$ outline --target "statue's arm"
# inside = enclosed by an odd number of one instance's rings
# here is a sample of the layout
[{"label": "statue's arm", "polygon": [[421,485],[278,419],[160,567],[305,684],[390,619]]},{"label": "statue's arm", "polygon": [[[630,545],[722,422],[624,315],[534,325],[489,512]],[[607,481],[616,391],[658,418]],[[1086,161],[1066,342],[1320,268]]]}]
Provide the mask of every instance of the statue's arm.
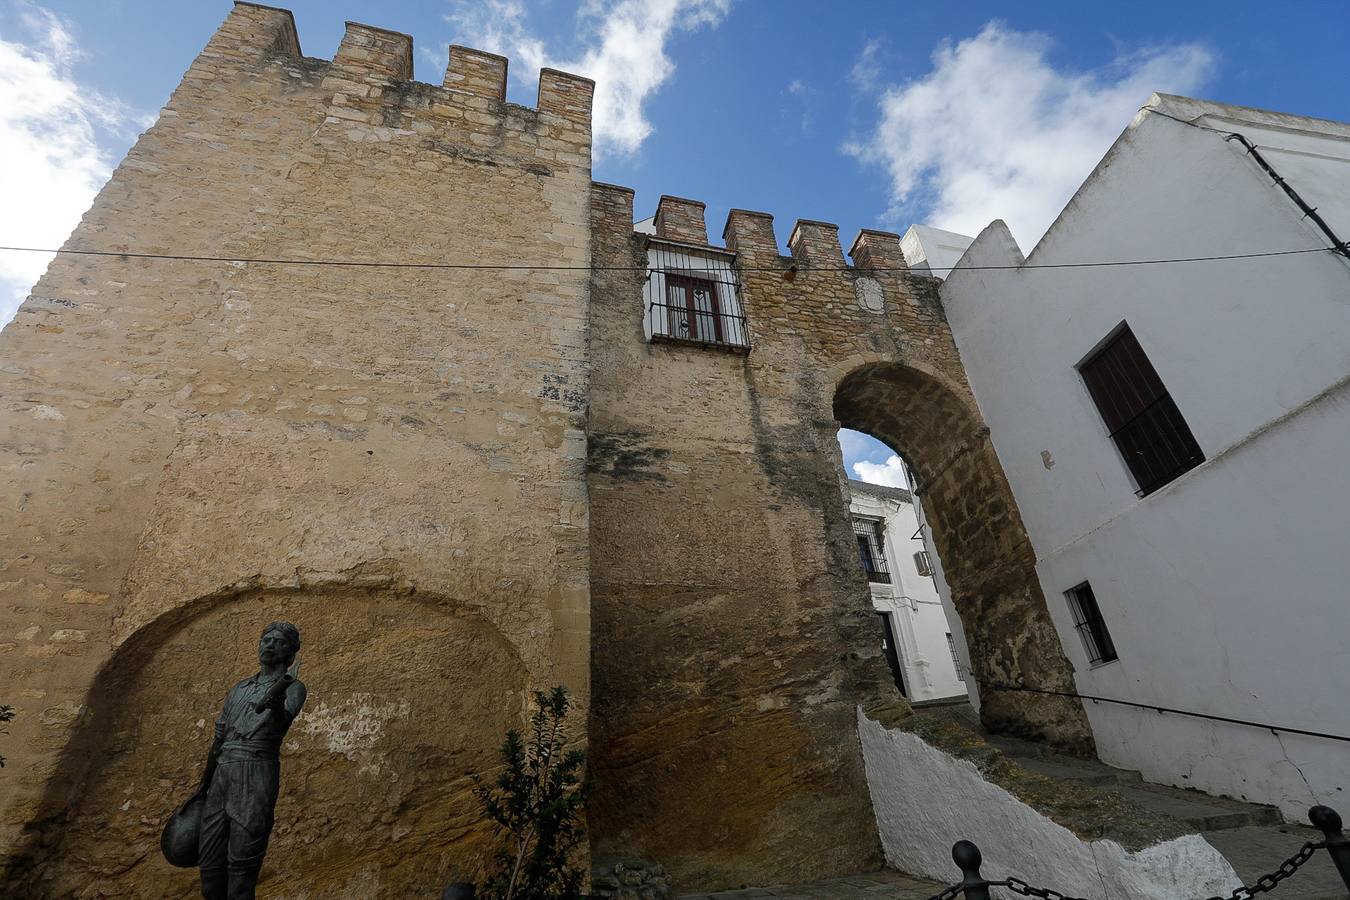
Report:
[{"label": "statue's arm", "polygon": [[307,691],[303,683],[297,680],[293,680],[286,686],[285,690],[267,697],[266,708],[283,717],[287,726],[299,713],[303,706],[307,695]]},{"label": "statue's arm", "polygon": [[307,698],[307,690],[304,684],[298,680],[294,680],[288,687],[285,693],[284,708],[289,720],[293,720],[300,712]]},{"label": "statue's arm", "polygon": [[216,770],[223,743],[225,729],[224,710],[217,720],[214,727],[214,737],[208,755],[199,791],[204,792],[209,788]]}]

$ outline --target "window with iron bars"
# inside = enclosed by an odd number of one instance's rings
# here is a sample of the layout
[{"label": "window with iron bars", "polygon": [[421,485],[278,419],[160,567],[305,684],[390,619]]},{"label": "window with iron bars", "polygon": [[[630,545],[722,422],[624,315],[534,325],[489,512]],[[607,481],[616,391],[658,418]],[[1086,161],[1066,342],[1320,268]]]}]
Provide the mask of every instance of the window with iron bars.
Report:
[{"label": "window with iron bars", "polygon": [[957,651],[952,633],[947,633],[946,638],[951,656],[954,665],[957,678],[964,683],[965,680],[961,663]]},{"label": "window with iron bars", "polygon": [[1140,497],[1153,492],[1204,461],[1204,455],[1182,415],[1132,331],[1126,324],[1103,346],[1079,366],[1079,370],[1113,440],[1137,483]]},{"label": "window with iron bars", "polygon": [[648,270],[644,301],[644,331],[648,341],[689,343],[741,353],[748,352],[749,346],[745,320],[740,303],[738,285],[730,254],[652,238],[648,244]]},{"label": "window with iron bars", "polygon": [[891,583],[891,577],[884,552],[884,538],[883,521],[876,519],[854,517],[852,523],[862,564],[870,583]]},{"label": "window with iron bars", "polygon": [[1090,664],[1095,665],[1115,661],[1118,657],[1090,583],[1084,583],[1066,592],[1075,628],[1083,642]]}]

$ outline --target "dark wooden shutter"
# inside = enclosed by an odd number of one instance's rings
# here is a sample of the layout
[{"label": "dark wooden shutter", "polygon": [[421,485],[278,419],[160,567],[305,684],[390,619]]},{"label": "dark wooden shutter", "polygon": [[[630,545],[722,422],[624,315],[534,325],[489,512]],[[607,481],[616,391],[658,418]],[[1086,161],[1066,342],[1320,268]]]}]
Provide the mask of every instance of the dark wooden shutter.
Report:
[{"label": "dark wooden shutter", "polygon": [[1154,491],[1203,461],[1204,456],[1188,426],[1132,331],[1126,327],[1079,368],[1090,394],[1137,483],[1141,496]]}]

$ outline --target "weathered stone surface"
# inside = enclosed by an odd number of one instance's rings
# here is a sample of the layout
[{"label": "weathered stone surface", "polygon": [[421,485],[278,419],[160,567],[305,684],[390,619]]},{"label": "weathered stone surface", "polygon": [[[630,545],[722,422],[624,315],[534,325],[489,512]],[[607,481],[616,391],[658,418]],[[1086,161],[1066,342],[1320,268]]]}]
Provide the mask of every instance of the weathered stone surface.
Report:
[{"label": "weathered stone surface", "polygon": [[662,865],[634,858],[600,858],[595,860],[592,869],[591,897],[618,900],[669,900],[674,895],[671,878]]},{"label": "weathered stone surface", "polygon": [[[902,714],[856,555],[835,432],[840,423],[888,440],[914,467],[981,677],[1064,687],[1069,675],[1037,588],[1025,535],[963,376],[932,281],[899,272],[894,235],[869,231],[846,268],[832,224],[802,220],[783,258],[767,215],[735,209],[727,222],[753,347],[747,357],[642,339],[643,238],[633,236],[631,192],[590,183],[590,81],[544,69],[537,110],[500,101],[496,58],[462,56],[445,87],[408,82],[412,47],[407,35],[351,24],[334,62],[303,58],[287,12],[239,3],[85,216],[68,247],[262,260],[395,260],[402,268],[59,256],[0,338],[0,592],[0,679],[17,709],[0,786],[0,861],[20,896],[183,896],[192,877],[159,864],[153,837],[199,766],[211,716],[264,622],[283,616],[302,626],[309,703],[288,738],[284,805],[302,801],[313,816],[286,818],[269,860],[294,859],[286,885],[263,881],[273,895],[374,898],[431,895],[443,882],[475,875],[485,847],[464,777],[487,766],[529,687],[567,683],[590,722],[595,786],[589,827],[599,849],[663,863],[684,890],[866,871],[881,860],[857,739],[856,706],[880,718]],[[1084,747],[1089,742],[1081,710],[1059,699],[986,694],[987,723]],[[706,242],[701,203],[668,199],[661,226],[682,241]],[[860,306],[854,281],[873,277],[882,298]],[[172,738],[201,719],[202,742]],[[540,268],[447,269],[496,262]]]},{"label": "weathered stone surface", "polygon": [[[753,346],[745,358],[688,345],[642,343],[642,287],[646,237],[631,232],[631,194],[596,184],[593,203],[594,273],[591,294],[591,440],[593,683],[592,742],[596,789],[590,812],[597,853],[636,853],[666,864],[681,890],[704,890],[863,871],[881,861],[854,722],[857,703],[879,718],[895,718],[906,709],[886,672],[875,618],[856,555],[835,431],[842,425],[874,434],[902,453],[915,469],[981,678],[1066,685],[1070,675],[1038,588],[1020,521],[965,379],[931,279],[910,276],[899,267],[846,268],[834,225],[804,220],[793,230],[791,258],[781,257],[768,215],[733,209],[727,227]],[[985,697],[987,722],[1082,748],[1091,743],[1080,709],[1063,701],[1003,693]],[[874,264],[899,256],[896,236],[869,231],[866,259]],[[859,307],[853,282],[860,276],[876,279],[884,299],[880,314]]]},{"label": "weathered stone surface", "polygon": [[490,850],[490,833],[480,820],[469,777],[496,764],[494,748],[480,739],[480,730],[499,733],[518,724],[527,674],[520,656],[497,630],[449,598],[398,589],[365,590],[337,586],[225,593],[165,619],[127,643],[100,677],[89,699],[90,716],[63,761],[57,780],[82,787],[42,830],[43,847],[30,857],[33,870],[14,873],[11,884],[33,896],[177,898],[193,893],[196,871],[169,868],[158,855],[158,836],[165,820],[197,785],[220,701],[256,652],[256,623],[282,616],[298,624],[306,640],[301,674],[310,688],[310,703],[285,740],[283,787],[263,878],[282,870],[301,874],[284,882],[287,893],[305,889],[312,896],[342,896],[346,886],[360,883],[368,896],[437,896],[445,884],[479,868]]},{"label": "weathered stone surface", "polygon": [[[519,723],[526,689],[565,682],[586,713],[589,675],[588,516],[585,472],[586,273],[315,266],[59,256],[0,338],[0,583],[0,635],[29,634],[0,655],[3,701],[17,706],[0,787],[0,860],[6,860],[6,896],[187,896],[194,873],[172,870],[157,857],[158,828],[200,770],[213,716],[266,621],[287,616],[302,626],[309,703],[288,738],[282,807],[269,864],[286,858],[288,896],[432,897],[452,877],[474,876],[483,849],[465,776],[493,763],[506,726]],[[547,79],[550,113],[409,80],[411,47],[406,35],[351,25],[335,62],[302,58],[288,12],[238,4],[97,199],[66,246],[210,256],[460,263],[535,261],[583,268],[589,263],[589,82],[560,74]],[[202,740],[175,740],[202,719]]]}]

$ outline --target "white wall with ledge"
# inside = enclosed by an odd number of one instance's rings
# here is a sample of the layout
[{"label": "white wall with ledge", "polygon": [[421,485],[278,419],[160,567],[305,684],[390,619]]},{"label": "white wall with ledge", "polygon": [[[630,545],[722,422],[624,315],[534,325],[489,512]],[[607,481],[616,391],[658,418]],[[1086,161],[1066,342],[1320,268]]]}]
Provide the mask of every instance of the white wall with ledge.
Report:
[{"label": "white wall with ledge", "polygon": [[1226,896],[1242,882],[1226,859],[1200,835],[1186,835],[1132,852],[1111,840],[1085,841],[986,779],[970,761],[956,758],[905,731],[889,730],[858,710],[857,717],[868,781],[887,866],[952,884],[962,878],[951,857],[951,846],[960,839],[974,842],[983,854],[982,877],[993,879],[1016,877],[1034,886],[1051,888],[1071,896],[1125,900]]},{"label": "white wall with ledge", "polygon": [[[996,221],[979,236],[940,290],[965,369],[1037,554],[1041,583],[1081,693],[1349,736],[1350,712],[1341,695],[1350,678],[1350,634],[1347,449],[1350,445],[1350,260],[1329,252],[1127,267],[1037,268],[1084,261],[1169,259],[1303,250],[1331,244],[1238,143],[1211,129],[1243,132],[1345,238],[1350,237],[1350,125],[1156,95],[1118,140],[1026,261],[1004,225]],[[1350,808],[1350,744],[1101,703],[1085,704],[1103,761],[1140,770],[1147,779],[1280,806],[1287,819],[1302,821],[1313,803]],[[1203,463],[1143,498],[1076,367],[1123,322],[1133,331],[1205,455]],[[1063,592],[1085,581],[1091,583],[1119,659],[1092,666]]]}]

